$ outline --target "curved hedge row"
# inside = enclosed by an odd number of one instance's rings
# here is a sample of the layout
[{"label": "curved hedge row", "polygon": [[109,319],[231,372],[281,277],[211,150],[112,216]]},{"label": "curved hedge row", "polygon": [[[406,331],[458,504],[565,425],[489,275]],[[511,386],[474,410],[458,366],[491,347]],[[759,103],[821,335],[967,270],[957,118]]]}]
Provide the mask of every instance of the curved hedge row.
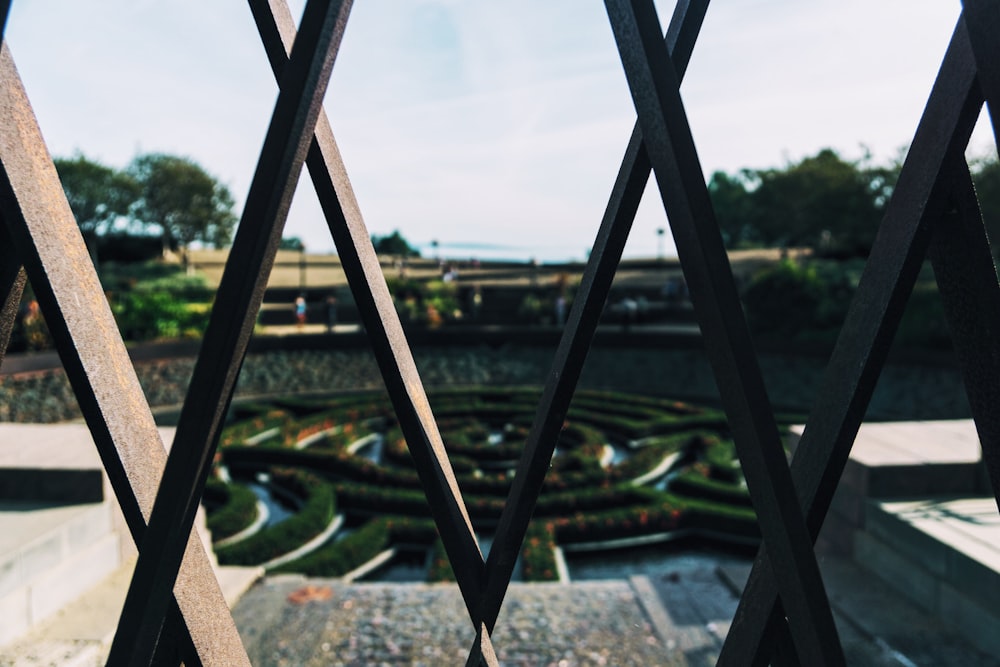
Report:
[{"label": "curved hedge row", "polygon": [[[608,392],[579,392],[572,402],[524,544],[522,559],[525,579],[544,580],[556,578],[553,550],[556,545],[600,541],[679,531],[693,532],[742,543],[760,538],[723,415],[717,411],[675,401]],[[219,551],[221,562],[259,562],[292,549],[323,529],[333,510],[333,502],[359,529],[280,569],[334,577],[349,572],[395,543],[413,543],[432,549],[430,580],[452,577],[404,437],[384,396],[372,393],[333,398],[281,399],[237,406],[221,438],[221,460],[234,470],[270,469],[276,466],[309,471],[310,477],[300,477],[300,491],[310,498],[299,515],[262,532],[249,547],[240,543]],[[452,388],[428,395],[475,530],[488,533],[499,519],[541,395],[537,388]],[[377,434],[381,456],[350,447],[357,439]],[[657,478],[670,461],[675,463],[664,490],[662,479],[653,479],[657,486],[636,486],[631,480]],[[320,433],[319,440],[305,449],[298,443]]]},{"label": "curved hedge row", "polygon": [[335,498],[333,486],[322,478],[299,471],[277,471],[272,471],[272,485],[283,489],[294,496],[304,498],[304,502],[294,516],[282,522],[262,530],[242,541],[215,549],[220,565],[254,565],[263,563],[289,552],[319,534],[330,522],[335,512]]},{"label": "curved hedge row", "polygon": [[246,487],[238,484],[228,484],[216,479],[209,479],[205,487],[204,498],[208,515],[207,526],[212,535],[212,539],[217,541],[234,535],[248,528],[257,519],[257,499],[254,493]]}]

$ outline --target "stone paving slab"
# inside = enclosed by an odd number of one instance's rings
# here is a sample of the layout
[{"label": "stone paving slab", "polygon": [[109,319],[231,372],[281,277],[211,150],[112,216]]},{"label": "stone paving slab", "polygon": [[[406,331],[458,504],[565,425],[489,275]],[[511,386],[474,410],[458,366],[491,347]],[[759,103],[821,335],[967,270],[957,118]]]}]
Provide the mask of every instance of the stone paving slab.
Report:
[{"label": "stone paving slab", "polygon": [[[745,560],[725,558],[676,559],[667,570],[624,578],[559,584],[512,584],[493,638],[501,665],[714,665],[751,565]],[[456,586],[444,584],[344,584],[335,580],[285,576],[267,578],[251,589],[234,609],[235,620],[253,663],[258,666],[327,665],[463,665],[474,636]],[[822,559],[821,566],[848,665],[895,667],[958,665],[965,667],[996,667],[1000,660],[974,649],[969,642],[849,560],[830,557]]]},{"label": "stone paving slab", "polygon": [[[134,557],[105,578],[96,586],[68,604],[22,637],[8,644],[0,645],[0,667],[99,667],[104,665],[135,565]],[[227,603],[232,607],[239,598],[264,572],[260,567],[221,567],[215,570]]]},{"label": "stone paving slab", "polygon": [[[976,495],[988,491],[988,483],[982,461],[981,448],[973,420],[866,423],[861,425],[848,462],[841,477],[833,511],[861,528],[861,505],[864,498],[911,498],[941,495]],[[788,442],[793,451],[797,447],[804,425],[792,426]]]},{"label": "stone paving slab", "polygon": [[[475,636],[456,585],[448,584],[367,584],[349,585],[330,580],[286,576],[267,578],[244,595],[233,613],[252,661],[256,666],[365,665],[463,665]],[[679,646],[667,647],[658,636],[628,581],[619,580],[568,584],[512,584],[494,634],[494,645],[502,665],[688,665]]]},{"label": "stone paving slab", "polygon": [[[35,424],[1,423],[0,428],[0,468],[37,468],[46,469],[87,468],[104,469],[88,427],[83,423]],[[167,448],[171,446],[175,428],[161,426],[158,430]]]},{"label": "stone paving slab", "polygon": [[949,420],[943,421],[888,422],[882,423],[865,423],[860,427],[855,445],[852,449],[851,458],[860,463],[871,466],[909,464],[932,465],[963,463],[977,463],[981,458],[981,448],[974,422],[970,420]]},{"label": "stone paving slab", "polygon": [[[69,504],[97,502],[114,496],[106,480],[101,460],[88,427],[83,423],[37,424],[1,423],[0,428],[0,500],[35,501]],[[176,429],[162,426],[159,430],[161,438],[169,449]]]}]

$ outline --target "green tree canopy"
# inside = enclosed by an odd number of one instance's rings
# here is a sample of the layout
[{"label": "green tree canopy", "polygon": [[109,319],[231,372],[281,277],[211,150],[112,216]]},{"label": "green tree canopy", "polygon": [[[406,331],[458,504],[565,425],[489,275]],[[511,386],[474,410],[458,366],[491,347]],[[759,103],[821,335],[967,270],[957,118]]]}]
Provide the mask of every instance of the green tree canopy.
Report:
[{"label": "green tree canopy", "polygon": [[126,217],[139,196],[139,184],[128,174],[114,169],[78,153],[71,158],[55,158],[54,163],[73,214],[88,244],[92,245],[96,238],[108,232],[117,220]]},{"label": "green tree canopy", "polygon": [[846,161],[835,151],[828,148],[782,168],[744,170],[732,176],[719,171],[711,176],[709,188],[724,239],[729,247],[764,246],[805,246],[827,254],[850,255],[866,254],[873,240],[898,173],[899,165],[873,166],[868,157],[855,161]]},{"label": "green tree canopy", "polygon": [[279,250],[286,250],[303,251],[305,247],[304,242],[298,236],[293,236],[291,237],[283,237],[279,243]]},{"label": "green tree canopy", "polygon": [[410,245],[398,230],[394,230],[391,235],[383,236],[372,235],[372,240],[375,251],[379,254],[396,255],[407,257],[417,257],[421,254]]},{"label": "green tree canopy", "polygon": [[737,248],[752,247],[764,244],[760,231],[755,227],[756,215],[752,198],[749,189],[754,181],[754,174],[747,169],[732,175],[719,171],[713,173],[707,185],[725,245],[729,248]]},{"label": "green tree canopy", "polygon": [[234,201],[228,188],[206,172],[203,168],[190,159],[163,154],[146,154],[136,157],[128,168],[128,172],[141,187],[141,196],[133,210],[134,217],[140,224],[160,229],[165,247],[187,247],[196,240],[220,247],[230,242],[237,219],[233,211]]}]

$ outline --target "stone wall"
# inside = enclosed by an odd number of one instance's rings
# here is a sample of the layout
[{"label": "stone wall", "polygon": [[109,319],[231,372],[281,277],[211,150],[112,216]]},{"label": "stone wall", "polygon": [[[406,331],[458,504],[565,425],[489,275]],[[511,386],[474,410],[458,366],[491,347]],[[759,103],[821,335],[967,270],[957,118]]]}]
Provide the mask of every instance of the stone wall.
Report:
[{"label": "stone wall", "polygon": [[[620,390],[709,402],[717,402],[715,382],[703,351],[692,344],[664,348],[647,339],[633,338],[595,346],[589,353],[580,383],[583,388]],[[381,388],[382,382],[374,357],[364,341],[331,349],[307,349],[290,339],[283,345],[267,345],[270,349],[248,355],[237,388],[237,396],[247,397],[302,392],[338,392]],[[415,345],[414,357],[426,387],[467,384],[498,385],[541,385],[550,371],[554,346],[527,342],[512,344],[483,344]],[[879,419],[929,419],[964,418],[970,415],[959,375],[953,367],[943,363],[893,364],[885,370],[874,395],[868,417]],[[54,422],[80,417],[79,409],[68,382],[61,368],[0,376],[0,421]],[[760,362],[772,403],[780,410],[805,412],[810,409],[825,366],[825,357],[814,355],[781,355],[761,354]],[[171,359],[136,361],[136,370],[151,406],[180,406],[193,370],[193,356],[179,356]]]}]

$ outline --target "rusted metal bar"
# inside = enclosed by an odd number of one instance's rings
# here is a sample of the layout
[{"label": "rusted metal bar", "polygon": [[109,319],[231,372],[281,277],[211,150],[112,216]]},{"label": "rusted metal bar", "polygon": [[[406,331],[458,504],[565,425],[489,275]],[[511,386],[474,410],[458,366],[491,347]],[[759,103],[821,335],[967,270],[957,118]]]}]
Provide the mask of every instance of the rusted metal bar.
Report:
[{"label": "rusted metal bar", "polygon": [[[483,561],[467,511],[381,269],[326,115],[321,112],[306,163],[358,309],[402,430],[468,609],[470,613],[481,588]],[[285,0],[250,0],[250,4],[276,80],[280,81],[295,37],[295,26]]]},{"label": "rusted metal bar", "polygon": [[488,629],[486,628],[485,624],[480,624],[478,628],[475,643],[470,651],[469,656],[466,662],[466,667],[498,667],[499,662],[491,643]]},{"label": "rusted metal bar", "polygon": [[[915,282],[929,242],[931,221],[940,217],[949,188],[949,165],[953,159],[960,158],[975,125],[983,100],[976,81],[976,73],[964,20],[960,20],[934,85],[855,295],[839,336],[791,466],[799,501],[804,509],[811,537],[814,541],[822,525],[890,347],[907,299]],[[763,641],[766,627],[771,634],[779,617],[775,604],[778,583],[772,571],[770,545],[764,545],[759,552],[719,659],[719,665],[744,665],[748,656],[756,656],[757,664],[767,664],[768,641]]]},{"label": "rusted metal bar", "polygon": [[180,561],[182,537],[190,531],[217,445],[218,438],[254,325],[294,191],[308,150],[350,9],[351,1],[309,0],[303,16],[302,27],[291,56],[242,215],[179,420],[175,443],[166,465],[109,657],[110,664],[149,664]]},{"label": "rusted metal bar", "polygon": [[764,541],[770,546],[773,568],[782,573],[778,585],[800,661],[812,665],[839,665],[845,661],[803,515],[800,508],[765,388],[681,100],[676,73],[659,36],[658,19],[651,0],[605,0],[665,210],[669,218],[678,253],[735,442]]},{"label": "rusted metal bar", "polygon": [[[543,394],[515,474],[508,500],[504,507],[487,562],[487,581],[475,620],[493,629],[532,513],[540,493],[548,466],[601,315],[651,169],[640,126],[636,122],[592,251],[553,362]],[[708,7],[708,0],[684,1],[677,3],[665,40],[667,49],[674,55],[678,79],[683,77]]]},{"label": "rusted metal bar", "polygon": [[[7,46],[0,49],[0,213],[19,262],[23,262],[74,391],[134,540],[140,543],[154,499],[154,492],[166,459],[165,450],[84,243],[62,189]],[[199,537],[190,534],[174,594],[199,657],[209,664],[250,665]]]},{"label": "rusted metal bar", "polygon": [[26,274],[18,259],[11,239],[5,225],[0,224],[0,365],[2,365],[18,315],[21,299],[26,281]]}]

